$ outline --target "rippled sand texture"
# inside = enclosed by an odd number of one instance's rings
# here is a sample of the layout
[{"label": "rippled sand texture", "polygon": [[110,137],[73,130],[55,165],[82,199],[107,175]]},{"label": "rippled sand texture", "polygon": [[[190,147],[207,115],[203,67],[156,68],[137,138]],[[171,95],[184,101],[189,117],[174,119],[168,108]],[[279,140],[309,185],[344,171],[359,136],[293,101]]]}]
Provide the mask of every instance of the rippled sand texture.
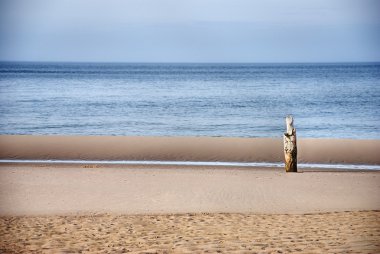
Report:
[{"label": "rippled sand texture", "polygon": [[25,217],[0,217],[0,253],[31,253],[35,252],[52,253],[104,252],[113,253],[202,253],[206,252],[217,253],[347,253],[380,253],[380,211],[364,211],[360,212],[348,212],[295,215],[220,214],[139,215],[104,215]]}]

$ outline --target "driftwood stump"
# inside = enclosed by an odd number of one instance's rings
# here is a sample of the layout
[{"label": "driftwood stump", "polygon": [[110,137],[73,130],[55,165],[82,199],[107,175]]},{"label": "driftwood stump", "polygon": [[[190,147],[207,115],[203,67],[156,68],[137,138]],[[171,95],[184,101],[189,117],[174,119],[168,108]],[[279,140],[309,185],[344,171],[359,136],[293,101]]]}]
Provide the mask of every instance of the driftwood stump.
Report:
[{"label": "driftwood stump", "polygon": [[297,155],[296,134],[296,130],[293,125],[293,117],[289,114],[286,118],[286,124],[287,130],[284,134],[284,146],[285,164],[285,168],[286,172],[297,172]]}]

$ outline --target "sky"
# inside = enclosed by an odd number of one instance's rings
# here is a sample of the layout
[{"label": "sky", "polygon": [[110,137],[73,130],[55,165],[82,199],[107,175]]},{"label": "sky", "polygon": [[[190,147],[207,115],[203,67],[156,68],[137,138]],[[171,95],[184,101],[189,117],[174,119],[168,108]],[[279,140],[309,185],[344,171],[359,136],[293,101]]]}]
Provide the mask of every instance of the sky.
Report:
[{"label": "sky", "polygon": [[353,62],[380,61],[380,0],[228,0],[35,0],[0,0],[0,61],[130,62],[304,62]]}]

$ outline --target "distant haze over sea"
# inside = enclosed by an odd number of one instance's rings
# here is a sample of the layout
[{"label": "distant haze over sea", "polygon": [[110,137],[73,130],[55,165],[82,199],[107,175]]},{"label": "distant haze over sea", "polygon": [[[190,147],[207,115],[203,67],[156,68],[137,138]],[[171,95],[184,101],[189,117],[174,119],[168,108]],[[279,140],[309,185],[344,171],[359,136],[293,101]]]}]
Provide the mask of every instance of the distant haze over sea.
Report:
[{"label": "distant haze over sea", "polygon": [[285,127],[284,117],[288,114],[294,114],[298,137],[332,138],[380,139],[380,63],[313,64],[188,64],[130,63],[126,64],[78,63],[39,63],[1,62],[0,67],[0,134],[67,135],[187,136],[281,137]]}]

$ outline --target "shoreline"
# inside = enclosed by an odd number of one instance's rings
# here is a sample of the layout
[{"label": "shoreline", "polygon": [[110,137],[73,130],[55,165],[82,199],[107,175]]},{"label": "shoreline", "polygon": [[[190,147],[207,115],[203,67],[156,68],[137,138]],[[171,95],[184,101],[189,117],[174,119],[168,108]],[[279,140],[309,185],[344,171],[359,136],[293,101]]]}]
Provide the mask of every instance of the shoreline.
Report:
[{"label": "shoreline", "polygon": [[[262,168],[267,169],[280,168],[284,168],[284,163],[276,162],[269,163],[265,162],[221,162],[217,161],[211,162],[181,161],[116,161],[96,160],[98,161],[90,160],[16,160],[6,160],[0,159],[0,165],[58,165],[77,166],[90,165],[94,165],[102,167],[109,166],[149,166],[147,167],[155,166],[200,167],[215,167],[226,168],[230,167],[255,169]],[[345,164],[328,164],[306,163],[298,163],[298,172],[313,170],[343,172],[345,171],[350,172],[363,172],[380,171],[380,165]]]},{"label": "shoreline", "polygon": [[[276,163],[283,162],[283,142],[281,138],[243,138],[221,137],[137,137],[115,136],[42,136],[20,135],[0,135],[0,160],[75,160],[136,161],[169,161],[222,162],[239,162]],[[298,163],[329,164],[380,165],[380,140],[321,139],[298,139]]]}]

